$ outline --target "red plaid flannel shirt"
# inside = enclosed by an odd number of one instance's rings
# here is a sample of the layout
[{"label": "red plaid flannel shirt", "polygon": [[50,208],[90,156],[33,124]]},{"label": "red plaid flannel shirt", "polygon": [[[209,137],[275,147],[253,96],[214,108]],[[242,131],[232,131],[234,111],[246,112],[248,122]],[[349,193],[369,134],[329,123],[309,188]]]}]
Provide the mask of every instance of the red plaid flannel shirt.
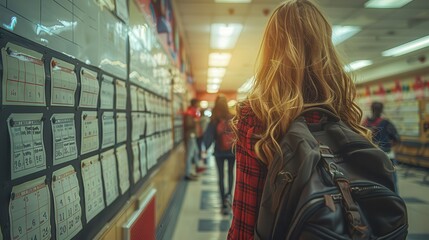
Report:
[{"label": "red plaid flannel shirt", "polygon": [[[252,111],[250,106],[244,105],[240,110],[240,118],[238,122],[238,140],[236,148],[236,159],[237,163],[236,174],[236,182],[233,205],[233,219],[228,234],[228,240],[241,240],[254,239],[254,229],[258,214],[261,197],[267,173],[267,168],[257,157],[254,148],[256,141],[254,134],[260,134],[264,130],[260,122]],[[305,116],[307,122],[318,122],[320,119],[320,113],[316,112],[311,112]]]}]

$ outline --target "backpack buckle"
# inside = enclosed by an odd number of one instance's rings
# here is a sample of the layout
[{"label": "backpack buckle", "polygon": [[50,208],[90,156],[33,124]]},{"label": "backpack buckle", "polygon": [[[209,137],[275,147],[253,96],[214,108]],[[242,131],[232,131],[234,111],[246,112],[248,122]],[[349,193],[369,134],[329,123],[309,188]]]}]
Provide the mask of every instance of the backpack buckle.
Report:
[{"label": "backpack buckle", "polygon": [[329,147],[325,145],[319,145],[319,149],[320,153],[323,158],[333,158],[335,157],[333,153]]}]

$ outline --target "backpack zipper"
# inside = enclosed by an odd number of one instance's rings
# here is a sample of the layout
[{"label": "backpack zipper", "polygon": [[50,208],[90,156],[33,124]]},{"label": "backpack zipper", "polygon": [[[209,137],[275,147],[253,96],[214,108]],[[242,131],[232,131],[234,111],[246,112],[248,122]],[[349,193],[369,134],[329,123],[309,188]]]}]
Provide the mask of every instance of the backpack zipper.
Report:
[{"label": "backpack zipper", "polygon": [[[301,222],[305,221],[308,217],[313,214],[313,212],[318,210],[319,204],[324,201],[324,194],[320,194],[307,201],[300,209],[297,216],[295,217],[296,221],[292,223],[288,234],[286,239],[292,239],[292,234],[295,230],[297,226],[301,225]],[[352,194],[356,192],[369,191],[376,191],[385,190],[390,191],[389,189],[381,186],[375,185],[365,186],[357,186],[351,187],[352,191]],[[342,200],[342,196],[340,192],[339,194],[337,189],[336,191],[331,191],[331,193],[327,192],[326,194],[329,194],[335,202]],[[386,195],[392,195],[391,193],[385,192]],[[297,220],[301,219],[301,221]],[[379,192],[382,193],[384,192]]]}]

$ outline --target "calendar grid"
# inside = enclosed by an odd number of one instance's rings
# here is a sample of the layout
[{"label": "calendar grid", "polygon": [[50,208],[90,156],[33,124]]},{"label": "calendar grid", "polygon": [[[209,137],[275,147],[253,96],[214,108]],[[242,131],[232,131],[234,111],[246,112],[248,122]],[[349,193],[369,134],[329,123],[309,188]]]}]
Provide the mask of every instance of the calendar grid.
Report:
[{"label": "calendar grid", "polygon": [[51,76],[52,82],[52,97],[51,104],[61,106],[73,106],[75,102],[74,94],[76,90],[77,86],[77,79],[73,69],[65,67],[60,65],[65,64],[69,64],[58,60],[52,60],[51,63],[52,68],[51,72],[52,78]]},{"label": "calendar grid", "polygon": [[58,171],[67,171],[59,174],[54,173],[53,182],[53,187],[55,206],[56,217],[57,233],[57,239],[61,240],[66,239],[70,239],[74,236],[82,229],[82,225],[80,220],[81,212],[79,192],[79,185],[78,185],[76,173],[72,166],[68,166]]},{"label": "calendar grid", "polygon": [[50,238],[50,220],[49,222],[50,215],[49,211],[50,207],[49,194],[49,190],[47,186],[44,182],[44,177],[16,186],[12,192],[10,205],[11,225],[11,235],[13,240],[28,239],[40,239],[44,240]]},{"label": "calendar grid", "polygon": [[[26,54],[16,53],[8,48],[6,50],[2,49],[3,55],[6,57],[4,63],[6,67],[5,73],[6,73],[5,79],[6,79],[5,83],[4,104],[11,104],[44,106],[46,104],[44,90],[45,86],[44,77],[45,75],[43,67],[43,61],[27,55]],[[27,76],[29,69],[27,70],[27,64],[32,64],[33,69],[33,73]],[[16,72],[11,72],[13,68]],[[13,66],[12,62],[16,62]],[[38,68],[35,68],[37,64]],[[29,89],[34,91],[27,90]]]}]

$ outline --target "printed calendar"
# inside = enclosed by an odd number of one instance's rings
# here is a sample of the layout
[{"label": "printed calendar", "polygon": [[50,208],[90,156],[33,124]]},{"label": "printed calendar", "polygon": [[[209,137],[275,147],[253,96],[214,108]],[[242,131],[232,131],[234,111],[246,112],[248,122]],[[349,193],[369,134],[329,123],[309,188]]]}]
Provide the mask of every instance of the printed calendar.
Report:
[{"label": "printed calendar", "polygon": [[128,158],[127,154],[126,147],[127,146],[123,145],[117,148],[116,149],[116,155],[118,166],[119,182],[119,186],[121,194],[123,194],[128,190],[130,186],[129,175],[129,171]]},{"label": "printed calendar", "polygon": [[138,100],[137,91],[137,87],[133,86],[130,86],[130,90],[131,106],[131,110],[134,111],[138,111]]},{"label": "printed calendar", "polygon": [[140,87],[137,91],[138,107],[138,111],[145,111],[145,94],[143,89],[141,88]]},{"label": "printed calendar", "polygon": [[54,172],[52,178],[52,189],[54,200],[56,235],[56,240],[68,240],[74,237],[82,228],[82,224],[81,219],[82,211],[80,203],[79,187],[76,170],[70,165]]},{"label": "printed calendar", "polygon": [[140,164],[141,174],[143,178],[147,173],[147,166],[146,149],[146,144],[144,139],[142,139],[139,141],[140,155]]},{"label": "printed calendar", "polygon": [[51,74],[51,106],[64,106],[73,107],[75,103],[75,94],[77,87],[77,78],[74,65],[58,59],[54,58],[50,62]]},{"label": "printed calendar", "polygon": [[136,183],[140,180],[141,176],[140,169],[139,149],[138,142],[133,142],[132,145],[133,163],[133,182]]},{"label": "printed calendar", "polygon": [[126,141],[127,139],[127,124],[126,113],[116,113],[116,129],[117,127],[116,134],[116,143],[121,143]]},{"label": "printed calendar", "polygon": [[42,54],[32,50],[27,49],[11,43],[7,43],[5,47],[1,49],[3,65],[2,98],[4,105],[44,106],[46,106],[45,91],[45,74],[43,58]]},{"label": "printed calendar", "polygon": [[118,184],[117,170],[116,165],[116,160],[113,149],[100,154],[100,156],[103,176],[106,201],[106,205],[110,205],[119,195]]},{"label": "printed calendar", "polygon": [[50,196],[49,189],[46,183],[46,177],[41,177],[31,181],[15,186],[12,189],[9,206],[10,230],[11,238],[15,240],[39,239],[43,240],[51,238],[50,211]]},{"label": "printed calendar", "polygon": [[84,154],[89,152],[94,151],[99,149],[99,138],[98,125],[97,112],[84,111],[82,112],[81,125],[81,154]]},{"label": "printed calendar", "polygon": [[112,146],[115,144],[115,121],[114,117],[113,112],[104,112],[102,116],[102,148],[104,148]]},{"label": "printed calendar", "polygon": [[76,159],[77,157],[76,131],[75,126],[74,114],[53,114],[51,118],[53,138],[53,149],[54,165]]},{"label": "printed calendar", "polygon": [[81,169],[83,182],[85,207],[86,221],[87,223],[99,213],[104,209],[105,205],[103,194],[103,186],[101,172],[101,168],[100,163],[98,159],[98,155],[91,157],[86,159],[81,162]]},{"label": "printed calendar", "polygon": [[127,94],[125,81],[120,80],[116,80],[116,109],[123,110],[127,109],[126,108],[126,102]]},{"label": "printed calendar", "polygon": [[132,130],[131,134],[132,138],[130,138],[134,141],[139,139],[142,132],[142,129],[143,127],[141,119],[143,119],[143,117],[139,115],[143,115],[143,114],[136,112],[132,112],[131,114],[132,126]]},{"label": "printed calendar", "polygon": [[103,75],[101,85],[100,105],[100,108],[103,109],[113,109],[114,105],[114,89],[113,78],[107,75]]},{"label": "printed calendar", "polygon": [[81,80],[81,85],[80,102],[79,106],[82,107],[91,108],[95,108],[97,107],[99,91],[99,85],[96,72],[89,70],[85,68],[82,68],[80,72]]},{"label": "printed calendar", "polygon": [[11,178],[15,179],[41,170],[46,169],[46,157],[43,136],[43,124],[41,112],[36,114],[11,114],[7,120],[10,138],[11,156]]}]

